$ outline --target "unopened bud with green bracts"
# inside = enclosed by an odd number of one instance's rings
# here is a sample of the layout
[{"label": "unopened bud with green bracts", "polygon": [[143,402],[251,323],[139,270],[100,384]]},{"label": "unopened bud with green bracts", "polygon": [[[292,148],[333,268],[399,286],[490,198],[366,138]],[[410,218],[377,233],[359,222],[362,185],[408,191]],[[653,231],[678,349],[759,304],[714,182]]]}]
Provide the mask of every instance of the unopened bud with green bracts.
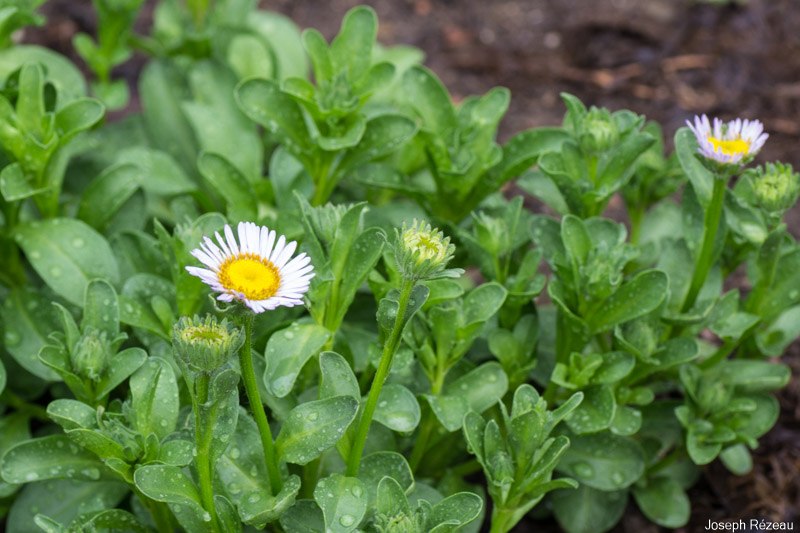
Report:
[{"label": "unopened bud with green bracts", "polygon": [[172,342],[175,353],[190,370],[203,373],[210,374],[224,365],[242,346],[245,336],[241,329],[235,327],[225,319],[220,322],[213,315],[207,315],[203,320],[198,317],[182,317],[174,327],[173,332]]},{"label": "unopened bud with green bracts", "polygon": [[394,245],[394,251],[399,271],[405,278],[414,280],[433,279],[443,277],[457,277],[464,271],[460,269],[445,269],[448,263],[453,257],[456,248],[450,241],[450,237],[444,237],[443,233],[436,228],[432,228],[427,222],[414,219],[413,224],[408,228],[404,222],[402,231],[396,230],[396,237]]},{"label": "unopened bud with green bracts", "polygon": [[796,202],[800,193],[800,174],[794,172],[792,166],[779,163],[767,163],[766,168],[758,167],[750,176],[753,189],[758,205],[768,213],[779,217]]},{"label": "unopened bud with green bracts", "polygon": [[580,144],[584,152],[591,154],[598,154],[606,151],[613,147],[619,140],[619,132],[617,126],[613,120],[610,113],[607,109],[592,107],[589,112],[585,117],[578,133]]},{"label": "unopened bud with green bracts", "polygon": [[108,360],[111,355],[116,352],[116,348],[112,348],[111,344],[107,338],[106,333],[98,331],[93,328],[87,328],[84,334],[75,344],[70,354],[72,368],[81,376],[96,381],[100,378],[107,365]]}]

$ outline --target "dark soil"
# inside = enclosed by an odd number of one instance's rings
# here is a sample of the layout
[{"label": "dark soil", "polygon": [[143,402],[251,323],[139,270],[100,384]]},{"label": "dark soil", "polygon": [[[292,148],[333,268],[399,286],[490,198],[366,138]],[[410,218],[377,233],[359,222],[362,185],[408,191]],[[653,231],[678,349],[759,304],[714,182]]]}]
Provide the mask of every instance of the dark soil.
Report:
[{"label": "dark soil", "polygon": [[[408,44],[421,48],[427,55],[426,65],[433,69],[457,99],[501,85],[512,90],[512,103],[499,133],[502,140],[525,128],[559,124],[564,112],[558,93],[571,92],[586,103],[616,109],[628,108],[661,123],[669,140],[676,129],[695,114],[704,113],[729,120],[738,116],[762,120],[770,137],[758,160],[762,162],[778,160],[800,167],[800,4],[795,0],[754,0],[728,5],[695,3],[684,0],[353,0],[262,0],[262,7],[288,14],[300,27],[316,27],[329,39],[337,33],[342,16],[348,9],[362,2],[374,6],[380,19],[379,40],[384,44]],[[800,530],[800,346],[796,343],[782,359],[794,368],[791,384],[778,394],[782,408],[781,419],[754,453],[754,472],[742,477],[732,476],[717,462],[705,468],[700,482],[690,491],[692,518],[684,532],[701,532],[709,520],[765,519],[775,521],[793,521]],[[47,45],[80,63],[70,43],[75,31],[93,31],[94,19],[89,0],[54,0],[41,9],[49,19],[47,28],[28,30],[23,40]],[[646,520],[632,503],[614,532],[653,533],[664,530]],[[519,524],[517,532],[558,532],[553,520]],[[133,82],[145,59],[137,57],[118,71]],[[786,214],[790,232],[800,238],[800,207]],[[620,202],[612,202],[608,215],[623,221],[625,217]],[[140,20],[141,29],[147,28],[153,4],[149,1]],[[139,106],[134,96],[131,108]]]}]

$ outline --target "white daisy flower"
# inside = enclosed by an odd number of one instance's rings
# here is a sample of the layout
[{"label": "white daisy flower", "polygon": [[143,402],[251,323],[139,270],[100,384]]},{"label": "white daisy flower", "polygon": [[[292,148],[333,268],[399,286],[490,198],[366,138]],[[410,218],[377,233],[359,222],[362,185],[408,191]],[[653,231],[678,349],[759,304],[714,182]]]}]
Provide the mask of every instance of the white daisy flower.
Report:
[{"label": "white daisy flower", "polygon": [[757,120],[747,120],[737,119],[725,124],[718,118],[714,118],[713,128],[707,116],[703,115],[702,117],[695,116],[693,125],[687,119],[686,123],[695,135],[699,146],[699,152],[705,157],[721,163],[733,164],[740,163],[744,159],[751,159],[763,146],[768,136],[764,131],[763,124]]},{"label": "white daisy flower", "polygon": [[297,241],[288,242],[282,234],[278,239],[275,231],[251,222],[239,222],[238,227],[238,243],[229,224],[224,227],[224,240],[217,231],[216,238],[219,246],[206,236],[199,247],[189,252],[208,268],[187,266],[186,270],[191,274],[198,277],[216,291],[221,293],[216,299],[227,302],[239,301],[257,313],[283,306],[290,307],[303,304],[303,294],[308,290],[310,281],[315,275],[309,258],[304,252],[291,259],[297,247]]}]

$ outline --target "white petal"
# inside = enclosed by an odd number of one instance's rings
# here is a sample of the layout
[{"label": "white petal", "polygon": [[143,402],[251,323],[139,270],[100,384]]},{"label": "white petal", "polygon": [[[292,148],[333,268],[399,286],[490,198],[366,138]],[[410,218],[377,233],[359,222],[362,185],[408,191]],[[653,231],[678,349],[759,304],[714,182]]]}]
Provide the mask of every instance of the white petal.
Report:
[{"label": "white petal", "polygon": [[265,239],[263,230],[262,233],[260,255],[264,260],[269,260],[271,254],[276,240],[277,234],[274,230],[270,231],[265,227],[264,230],[267,230],[267,235]]},{"label": "white petal", "polygon": [[224,254],[227,258],[231,258],[235,254],[233,254],[225,241],[219,233],[220,232],[215,232],[215,235],[217,240],[221,247],[224,252]]},{"label": "white petal", "polygon": [[200,249],[194,249],[190,251],[191,256],[192,255],[205,265],[212,269],[217,269],[219,266],[219,262],[205,252]]},{"label": "white petal", "polygon": [[286,265],[286,264],[294,253],[297,247],[297,241],[292,241],[287,244],[282,252],[274,262],[275,266],[279,269]]},{"label": "white petal", "polygon": [[285,236],[281,235],[278,240],[275,246],[270,255],[269,259],[274,265],[276,262],[276,260],[283,250],[285,246],[286,242]]},{"label": "white petal", "polygon": [[224,227],[224,232],[227,242],[227,243],[231,250],[233,256],[240,256],[240,250],[235,238],[232,230],[230,226],[226,224]]}]

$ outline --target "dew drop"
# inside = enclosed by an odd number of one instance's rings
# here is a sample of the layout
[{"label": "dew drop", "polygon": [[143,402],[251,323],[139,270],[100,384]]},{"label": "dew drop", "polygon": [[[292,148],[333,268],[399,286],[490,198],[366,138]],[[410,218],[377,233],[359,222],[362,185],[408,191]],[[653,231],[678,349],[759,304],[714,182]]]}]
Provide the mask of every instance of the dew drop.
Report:
[{"label": "dew drop", "polygon": [[591,478],[595,475],[592,466],[585,462],[578,462],[571,464],[572,468],[576,474],[580,477],[587,478]]},{"label": "dew drop", "polygon": [[288,339],[293,339],[294,337],[294,333],[290,331],[287,330],[284,334],[284,337]]},{"label": "dew drop", "polygon": [[261,495],[257,493],[253,493],[255,494],[251,494],[248,498],[248,502],[253,503],[255,503],[261,500]]},{"label": "dew drop", "polygon": [[318,413],[316,412],[312,412],[308,414],[306,418],[310,421],[316,421],[318,418]]},{"label": "dew drop", "polygon": [[611,480],[614,485],[619,486],[623,485],[623,484],[625,480],[623,474],[620,472],[614,472],[611,476]]},{"label": "dew drop", "polygon": [[237,447],[233,447],[230,451],[230,455],[234,460],[239,458],[241,453],[239,449]]},{"label": "dew drop", "polygon": [[62,275],[62,270],[60,266],[55,265],[50,267],[49,272],[53,277],[58,278]]},{"label": "dew drop", "polygon": [[11,346],[19,344],[21,340],[20,336],[17,332],[12,330],[5,331],[5,341],[7,345]]},{"label": "dew drop", "polygon": [[73,247],[77,248],[81,248],[85,246],[85,241],[81,238],[75,238],[72,242]]},{"label": "dew drop", "polygon": [[352,526],[355,521],[355,518],[351,515],[346,514],[341,516],[339,522],[340,520],[341,525],[347,527]]}]

